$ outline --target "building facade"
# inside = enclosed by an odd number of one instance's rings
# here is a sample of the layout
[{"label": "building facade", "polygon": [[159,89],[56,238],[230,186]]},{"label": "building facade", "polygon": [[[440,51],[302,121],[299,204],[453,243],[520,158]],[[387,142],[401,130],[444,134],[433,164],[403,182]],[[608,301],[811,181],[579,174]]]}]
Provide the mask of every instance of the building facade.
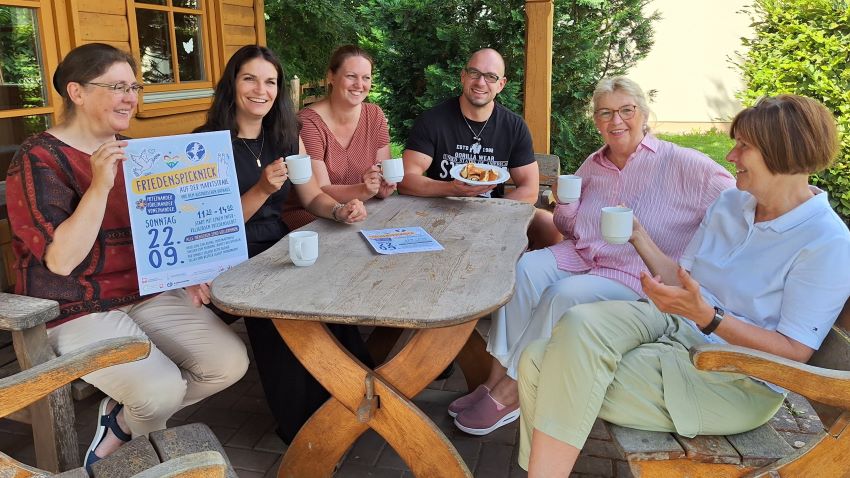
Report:
[{"label": "building facade", "polygon": [[139,64],[139,80],[144,86],[136,117],[127,133],[130,137],[145,137],[189,132],[201,123],[210,104],[214,86],[227,60],[234,51],[244,44],[266,44],[262,0],[0,0],[0,179],[4,179],[9,162],[20,143],[28,136],[45,129],[60,119],[62,100],[51,84],[52,74],[61,58],[74,47],[91,42],[108,43],[131,53]]}]

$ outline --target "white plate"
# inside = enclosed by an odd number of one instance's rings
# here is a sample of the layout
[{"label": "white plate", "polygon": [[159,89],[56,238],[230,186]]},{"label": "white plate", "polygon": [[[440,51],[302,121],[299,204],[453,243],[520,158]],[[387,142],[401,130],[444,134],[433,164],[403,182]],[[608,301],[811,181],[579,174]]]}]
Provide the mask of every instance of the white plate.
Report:
[{"label": "white plate", "polygon": [[489,170],[496,170],[500,175],[498,179],[491,181],[476,181],[464,178],[460,175],[461,170],[466,166],[466,162],[461,164],[457,164],[451,168],[450,173],[451,177],[467,184],[474,185],[493,185],[502,183],[507,181],[511,177],[506,169],[495,166],[478,163],[473,163],[476,167]]}]

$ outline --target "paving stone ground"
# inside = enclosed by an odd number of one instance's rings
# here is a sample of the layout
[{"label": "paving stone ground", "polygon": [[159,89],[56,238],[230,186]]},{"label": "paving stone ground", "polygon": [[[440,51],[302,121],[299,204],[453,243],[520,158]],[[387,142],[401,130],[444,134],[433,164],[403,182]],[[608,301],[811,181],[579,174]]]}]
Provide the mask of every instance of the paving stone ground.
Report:
[{"label": "paving stone ground", "polygon": [[[244,378],[225,391],[180,411],[168,422],[169,426],[198,422],[206,423],[217,435],[240,478],[276,477],[281,455],[287,447],[274,433],[274,422],[266,403],[256,370],[252,365]],[[465,393],[466,387],[462,374],[457,366],[455,373],[447,379],[435,381],[413,400],[449,438],[476,478],[525,478],[526,474],[517,464],[519,436],[518,421],[484,437],[473,437],[457,430],[446,412],[448,403]],[[377,433],[369,431],[359,439],[345,457],[336,476],[340,478],[382,477],[405,478],[413,476],[400,458]],[[574,477],[606,477],[627,478],[632,476],[602,425],[597,423],[573,474]],[[0,450],[18,460],[30,464],[35,463],[31,430],[28,425],[0,419]],[[97,394],[76,403],[76,426],[82,455],[89,444],[95,429],[98,404],[102,396]],[[240,321],[232,325],[247,343],[244,327]]]}]

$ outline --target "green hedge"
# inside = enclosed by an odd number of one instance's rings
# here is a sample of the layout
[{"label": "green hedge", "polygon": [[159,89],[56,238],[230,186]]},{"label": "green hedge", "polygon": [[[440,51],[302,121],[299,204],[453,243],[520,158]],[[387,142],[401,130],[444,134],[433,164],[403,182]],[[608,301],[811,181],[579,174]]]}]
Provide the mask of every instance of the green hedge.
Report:
[{"label": "green hedge", "polygon": [[831,168],[813,176],[813,182],[829,193],[832,206],[845,222],[850,223],[850,133],[850,71],[850,11],[847,0],[756,0],[749,10],[756,37],[742,40],[749,50],[741,57],[740,66],[748,87],[739,97],[748,106],[761,97],[785,93],[793,93],[818,99],[834,113],[842,136],[839,156]]}]

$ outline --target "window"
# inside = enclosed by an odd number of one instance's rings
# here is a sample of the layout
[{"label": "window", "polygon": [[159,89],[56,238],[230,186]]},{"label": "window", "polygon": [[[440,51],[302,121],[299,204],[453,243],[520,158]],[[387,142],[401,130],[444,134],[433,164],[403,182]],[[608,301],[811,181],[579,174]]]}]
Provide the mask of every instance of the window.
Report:
[{"label": "window", "polygon": [[10,162],[20,145],[27,137],[45,130],[52,124],[54,110],[50,94],[48,90],[49,82],[45,81],[45,50],[41,44],[40,23],[41,1],[24,2],[22,7],[20,1],[13,5],[0,3],[0,76],[0,180],[4,179]]},{"label": "window", "polygon": [[139,116],[156,115],[156,109],[192,105],[206,108],[213,93],[209,64],[208,31],[204,0],[135,0],[134,5],[137,47],[142,80],[146,87],[139,110]]}]

